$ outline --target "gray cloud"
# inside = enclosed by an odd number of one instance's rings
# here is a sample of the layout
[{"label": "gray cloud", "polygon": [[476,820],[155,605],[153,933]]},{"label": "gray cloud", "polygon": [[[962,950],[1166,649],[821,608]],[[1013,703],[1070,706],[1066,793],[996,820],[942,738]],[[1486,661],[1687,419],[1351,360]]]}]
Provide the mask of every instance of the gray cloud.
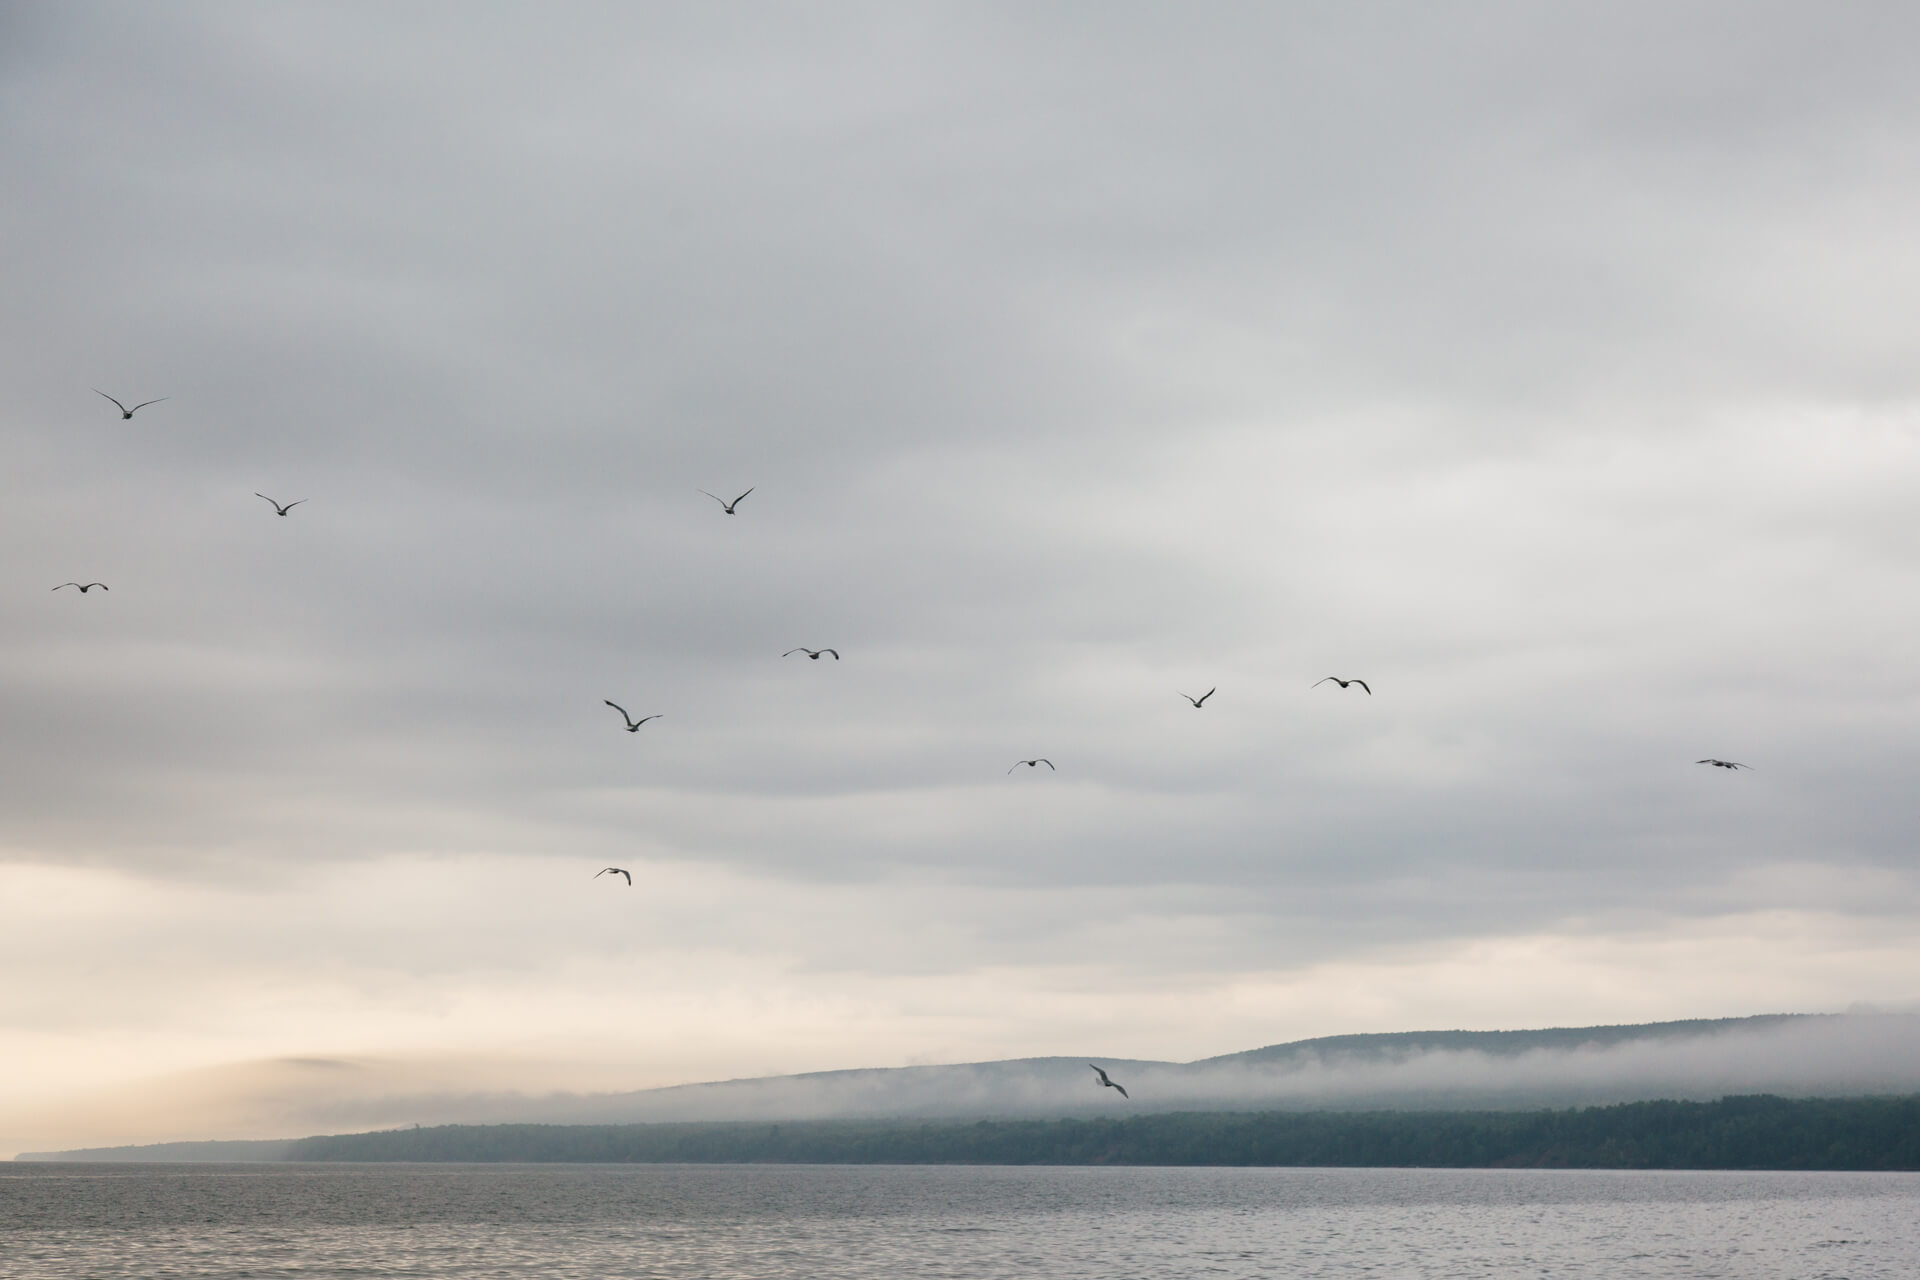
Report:
[{"label": "gray cloud", "polygon": [[[1703,935],[1749,912],[1802,911],[1879,926],[1913,918],[1914,484],[1910,139],[1920,108],[1902,56],[1920,19],[1883,7],[1634,6],[1160,10],[1144,6],[853,8],[829,16],[584,6],[562,19],[441,9],[78,6],[10,15],[0,69],[10,291],[0,321],[6,537],[0,554],[0,859],[243,894],[398,859],[550,858],[557,875],[606,860],[717,869],[777,898],[792,886],[858,888],[868,919],[782,929],[778,962],[803,970],[960,974],[1036,962],[1124,919],[1115,968],[1207,962],[1259,974],[1415,946],[1674,921]],[[466,957],[563,946],[567,928],[476,941],[426,900],[397,940],[328,935],[313,944]],[[702,900],[685,934],[754,947],[728,904]],[[235,933],[207,970],[297,963]],[[88,389],[169,400],[124,423]],[[1646,992],[1617,988],[1583,1014],[1633,1019]],[[1307,687],[1330,671],[1372,678],[1377,697]],[[601,698],[664,717],[628,739]],[[841,648],[834,666],[777,658],[796,643]],[[696,492],[755,487],[733,519]],[[1061,763],[1058,777],[1003,776],[1035,752]],[[47,593],[71,576],[109,581],[108,597]],[[1739,778],[1694,767],[1707,754],[1753,761]],[[278,521],[252,492],[310,502]],[[1199,714],[1173,690],[1221,686]]]}]

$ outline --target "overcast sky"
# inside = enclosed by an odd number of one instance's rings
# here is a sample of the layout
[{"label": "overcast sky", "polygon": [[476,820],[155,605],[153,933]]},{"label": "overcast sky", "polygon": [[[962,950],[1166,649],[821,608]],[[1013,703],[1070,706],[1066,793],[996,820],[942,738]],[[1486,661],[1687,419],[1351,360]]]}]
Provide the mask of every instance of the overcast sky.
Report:
[{"label": "overcast sky", "polygon": [[[1319,1033],[1636,1021],[1899,1003],[1919,995],[1920,333],[1920,11],[1894,4],[695,5],[235,4],[11,6],[0,18],[0,498],[0,1148],[44,1101],[154,1075],[305,1055],[435,1062],[500,1087],[626,1088],[759,1073],[1062,1053],[1186,1060]],[[603,698],[660,718],[629,736]],[[94,392],[163,401],[126,420]]]}]

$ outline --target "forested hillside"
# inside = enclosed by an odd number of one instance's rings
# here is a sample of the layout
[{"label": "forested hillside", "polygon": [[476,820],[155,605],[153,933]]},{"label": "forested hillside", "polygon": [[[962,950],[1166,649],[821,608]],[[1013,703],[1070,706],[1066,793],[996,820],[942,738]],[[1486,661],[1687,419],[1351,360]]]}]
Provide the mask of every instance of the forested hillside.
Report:
[{"label": "forested hillside", "polygon": [[1068,1164],[1694,1169],[1920,1170],[1920,1098],[1790,1099],[1760,1095],[1704,1103],[1659,1101],[1572,1110],[1515,1112],[1180,1112],[1107,1119],[933,1123],[912,1121],[664,1124],[607,1126],[508,1125],[435,1127],[304,1139],[290,1145],[286,1159],[324,1161],[710,1162]]}]

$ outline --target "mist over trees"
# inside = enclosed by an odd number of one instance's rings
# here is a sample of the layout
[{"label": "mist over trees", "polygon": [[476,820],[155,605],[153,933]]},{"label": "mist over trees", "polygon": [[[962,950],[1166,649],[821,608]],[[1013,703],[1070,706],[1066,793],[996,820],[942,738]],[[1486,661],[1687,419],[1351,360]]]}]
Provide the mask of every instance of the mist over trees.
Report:
[{"label": "mist over trees", "polygon": [[1770,1015],[1636,1025],[1501,1031],[1430,1031],[1327,1037],[1281,1044],[1185,1063],[1143,1061],[1100,1055],[837,1071],[698,1084],[573,1099],[484,1114],[407,1113],[365,1120],[366,1129],[405,1123],[533,1122],[587,1124],[914,1118],[934,1120],[1101,1118],[1115,1101],[1095,1086],[1087,1063],[1098,1060],[1132,1091],[1130,1111],[1195,1112],[1306,1110],[1425,1112],[1586,1107],[1665,1098],[1696,1101],[1755,1094],[1808,1097],[1900,1096],[1920,1091],[1920,1017],[1909,1015]]},{"label": "mist over trees", "polygon": [[[1102,1121],[1156,1114],[1305,1112],[1372,1113],[1538,1112],[1664,1099],[1698,1102],[1766,1094],[1789,1098],[1889,1098],[1920,1094],[1920,1015],[1783,1015],[1617,1026],[1500,1031],[1449,1030],[1328,1037],[1273,1045],[1186,1063],[1143,1061],[1099,1054],[822,1072],[710,1082],[613,1093],[466,1092],[431,1088],[431,1078],[382,1062],[286,1060],[199,1080],[202,1093],[244,1105],[255,1120],[236,1139],[458,1125],[634,1126],[825,1123],[953,1126],[975,1121]],[[82,1159],[265,1159],[265,1154],[177,1155],[141,1148],[94,1148]],[[115,1096],[100,1105],[167,1111],[168,1094]],[[156,1137],[184,1142],[220,1133],[211,1125],[175,1123]],[[1125,1102],[1098,1086],[1089,1067],[1096,1060],[1131,1090]]]}]

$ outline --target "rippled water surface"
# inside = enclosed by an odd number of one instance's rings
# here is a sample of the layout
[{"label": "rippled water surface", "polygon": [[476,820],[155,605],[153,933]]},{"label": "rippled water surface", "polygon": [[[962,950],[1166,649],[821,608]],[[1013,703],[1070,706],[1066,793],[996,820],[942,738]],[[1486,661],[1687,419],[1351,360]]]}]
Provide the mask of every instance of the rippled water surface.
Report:
[{"label": "rippled water surface", "polygon": [[1741,1280],[1920,1277],[1920,1175],[1371,1170],[772,1166],[281,1165],[78,1165],[0,1164],[0,1277],[632,1277],[1244,1277],[1733,1277]]}]

